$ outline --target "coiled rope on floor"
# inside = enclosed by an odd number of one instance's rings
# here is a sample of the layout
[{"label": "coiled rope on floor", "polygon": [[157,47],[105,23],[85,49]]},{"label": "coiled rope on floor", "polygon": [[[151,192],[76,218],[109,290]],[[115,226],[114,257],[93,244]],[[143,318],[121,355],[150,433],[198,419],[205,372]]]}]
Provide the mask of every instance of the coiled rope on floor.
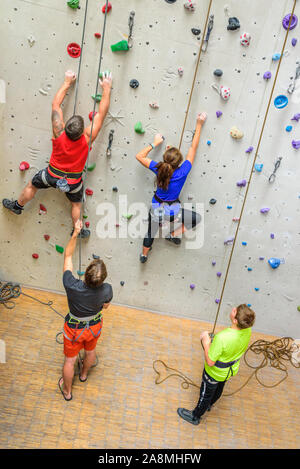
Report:
[{"label": "coiled rope on floor", "polygon": [[[254,376],[260,385],[267,388],[274,388],[284,381],[288,376],[288,370],[287,365],[288,363],[295,368],[300,368],[300,360],[296,361],[293,354],[300,353],[300,348],[291,337],[284,337],[270,341],[259,339],[250,345],[244,355],[244,360],[247,366],[254,370],[241,387],[230,393],[224,393],[223,396],[231,396],[242,390],[249,382]],[[177,377],[181,379],[181,386],[183,389],[187,389],[191,386],[200,389],[200,385],[197,384],[182,372],[174,368],[169,367],[166,363],[161,360],[155,360],[153,363],[153,368],[156,374],[155,384],[161,384],[172,377]],[[268,366],[277,370],[283,372],[284,376],[273,384],[267,384],[261,380],[258,372]],[[262,355],[262,361],[257,365],[251,365],[247,359],[249,352],[252,352],[256,355]],[[168,374],[164,377],[161,376],[161,371],[158,370],[156,365],[161,363]]]}]

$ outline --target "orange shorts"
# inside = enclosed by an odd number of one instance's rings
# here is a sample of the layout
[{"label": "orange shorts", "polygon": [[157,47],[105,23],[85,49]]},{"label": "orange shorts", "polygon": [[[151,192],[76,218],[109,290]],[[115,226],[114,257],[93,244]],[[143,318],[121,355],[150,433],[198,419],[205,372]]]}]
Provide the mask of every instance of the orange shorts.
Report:
[{"label": "orange shorts", "polygon": [[[80,350],[83,348],[88,351],[92,351],[96,346],[98,340],[101,334],[102,327],[103,321],[103,317],[100,322],[84,330],[77,328],[79,329],[70,328],[65,321],[64,328],[64,333],[70,340],[69,340],[64,336],[64,356],[71,358],[77,356]],[[77,341],[74,340],[79,337]]]}]

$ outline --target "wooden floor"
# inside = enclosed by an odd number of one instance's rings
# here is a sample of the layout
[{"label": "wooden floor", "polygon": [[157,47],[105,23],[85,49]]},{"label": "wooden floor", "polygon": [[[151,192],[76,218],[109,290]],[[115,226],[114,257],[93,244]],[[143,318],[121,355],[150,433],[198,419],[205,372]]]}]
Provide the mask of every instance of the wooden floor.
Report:
[{"label": "wooden floor", "polygon": [[[97,346],[99,365],[92,370],[86,383],[82,383],[75,376],[73,391],[73,399],[70,403],[64,400],[57,386],[63,362],[63,347],[55,341],[55,337],[62,327],[62,319],[49,309],[21,295],[16,301],[16,307],[10,311],[1,306],[0,338],[6,341],[6,364],[0,365],[1,380],[0,401],[0,448],[151,448],[300,448],[299,396],[300,392],[300,371],[290,366],[288,380],[273,389],[264,388],[254,379],[238,393],[231,397],[223,397],[211,411],[205,415],[199,426],[192,426],[179,418],[176,411],[178,405],[192,409],[197,401],[199,392],[196,388],[182,389],[178,378],[171,378],[161,385],[155,385],[155,375],[152,365],[154,360],[162,359],[172,367],[178,368],[199,384],[203,366],[203,356],[199,340],[200,331],[212,328],[206,323],[183,320],[118,306],[114,306],[105,311],[103,331]],[[24,292],[34,295],[43,301],[53,300],[55,307],[63,314],[67,312],[67,302],[65,296],[25,289]],[[242,360],[239,374],[226,385],[224,393],[238,388],[246,379],[251,371]],[[278,372],[268,369],[262,378],[269,384],[278,378]],[[253,333],[252,341],[261,338],[273,338]]]}]

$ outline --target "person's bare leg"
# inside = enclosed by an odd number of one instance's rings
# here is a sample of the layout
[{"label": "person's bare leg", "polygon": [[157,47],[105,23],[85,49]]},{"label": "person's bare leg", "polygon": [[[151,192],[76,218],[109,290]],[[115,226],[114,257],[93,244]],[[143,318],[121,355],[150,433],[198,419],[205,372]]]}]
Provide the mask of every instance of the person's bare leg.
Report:
[{"label": "person's bare leg", "polygon": [[76,360],[77,356],[73,357],[66,357],[65,355],[65,360],[63,368],[63,391],[65,395],[65,396],[68,400],[71,397],[72,383],[74,375],[74,367]]},{"label": "person's bare leg", "polygon": [[81,211],[81,202],[71,202],[71,215],[73,223],[73,226],[75,226],[76,222],[80,219]]},{"label": "person's bare leg", "polygon": [[150,250],[150,246],[149,248],[144,246],[143,247],[143,256],[146,256],[147,257]]},{"label": "person's bare leg", "polygon": [[31,181],[30,181],[23,190],[19,197],[17,201],[19,205],[23,206],[25,205],[34,198],[35,195],[38,190],[37,188],[33,186]]},{"label": "person's bare leg", "polygon": [[93,351],[86,351],[85,349],[85,355],[83,361],[83,366],[81,372],[80,377],[82,380],[86,380],[88,373],[89,369],[96,363],[96,349],[91,350]]}]

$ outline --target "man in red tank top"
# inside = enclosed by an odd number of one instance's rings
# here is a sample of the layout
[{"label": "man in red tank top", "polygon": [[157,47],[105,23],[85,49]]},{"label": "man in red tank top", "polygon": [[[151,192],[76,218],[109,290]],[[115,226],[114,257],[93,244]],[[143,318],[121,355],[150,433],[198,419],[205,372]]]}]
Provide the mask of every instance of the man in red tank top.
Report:
[{"label": "man in red tank top", "polygon": [[[99,105],[99,109],[94,118],[93,129],[91,125],[85,128],[83,118],[78,115],[72,116],[65,125],[61,106],[68,91],[76,79],[75,73],[71,71],[66,71],[64,82],[54,97],[52,104],[52,128],[53,132],[52,145],[53,148],[48,167],[38,172],[24,189],[17,200],[2,199],[3,206],[19,216],[28,202],[33,199],[36,193],[40,189],[45,189],[51,187],[58,188],[64,192],[71,203],[71,213],[73,224],[73,228],[80,217],[81,207],[84,191],[82,179],[82,175],[86,162],[88,154],[88,145],[94,141],[99,133],[109,108],[112,82],[111,73],[105,72],[99,82],[103,90],[102,97]],[[88,238],[90,235],[90,231],[86,229],[81,229],[80,238]]]}]

